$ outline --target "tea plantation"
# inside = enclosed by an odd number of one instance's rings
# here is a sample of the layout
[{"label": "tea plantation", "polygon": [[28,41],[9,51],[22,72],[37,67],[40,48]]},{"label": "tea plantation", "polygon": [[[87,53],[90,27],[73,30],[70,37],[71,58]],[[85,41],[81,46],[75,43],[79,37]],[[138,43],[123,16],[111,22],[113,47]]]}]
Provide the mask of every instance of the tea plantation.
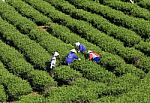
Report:
[{"label": "tea plantation", "polygon": [[[150,103],[150,27],[150,0],[134,0],[134,4],[129,1],[131,0],[4,0],[0,0],[0,102],[3,103]],[[79,61],[75,61],[69,66],[64,64],[65,58],[71,49],[75,48],[74,44],[79,41],[86,46],[88,50],[92,50],[102,55],[101,62],[97,64],[85,58],[83,54],[77,52],[77,55],[82,59]],[[53,71],[49,69],[50,59],[55,51],[60,52],[60,57],[57,61],[56,67]]]}]

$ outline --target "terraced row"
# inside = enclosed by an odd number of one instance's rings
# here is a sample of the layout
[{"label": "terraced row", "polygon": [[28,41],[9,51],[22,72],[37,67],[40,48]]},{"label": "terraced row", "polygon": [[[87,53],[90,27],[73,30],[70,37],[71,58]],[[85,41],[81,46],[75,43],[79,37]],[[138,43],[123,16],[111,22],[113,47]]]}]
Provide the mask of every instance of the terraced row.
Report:
[{"label": "terraced row", "polygon": [[[141,77],[142,77],[143,74],[142,71],[138,70],[139,69],[135,70],[137,69],[131,65],[126,65],[121,59],[121,58],[112,55],[104,52],[103,55],[104,55],[102,61],[102,65],[106,67],[108,70],[113,71],[114,71],[114,73],[118,75],[122,75],[122,74],[130,72],[131,73],[135,75],[137,75]],[[57,37],[58,38],[59,38],[65,42],[70,43],[73,45],[76,40],[82,41],[82,43],[86,44],[86,45],[89,49],[93,49],[97,51],[102,51],[99,48],[94,45],[91,45],[93,44],[87,42],[87,41],[72,33],[71,32],[70,30],[62,26],[60,26],[54,23],[49,22],[50,30],[51,34]],[[22,15],[26,15],[27,17],[29,16],[27,12],[29,9],[34,13],[32,14],[37,13],[35,14],[40,15],[40,13],[35,10],[28,5],[24,3],[19,0],[15,0],[15,1],[12,2],[12,1],[8,3],[11,3],[18,11],[22,13]],[[74,66],[72,67],[77,69],[82,68],[82,69],[79,69],[82,71],[87,69],[83,69],[85,68],[88,66],[88,67],[95,68],[95,70],[97,66],[89,66],[93,64],[92,63],[88,64],[90,62],[86,63],[81,61],[77,66],[77,64],[76,62]],[[16,4],[20,4],[23,5],[23,9],[22,6]],[[89,74],[88,76],[90,77],[90,74],[87,72],[85,72]],[[36,19],[35,17],[35,21],[37,21]],[[95,72],[95,74],[97,70],[98,71],[97,69]],[[111,58],[111,63],[110,61]],[[25,11],[26,9],[26,13]],[[45,18],[44,16],[43,18]]]},{"label": "terraced row", "polygon": [[145,19],[136,18],[126,15],[122,12],[115,10],[107,6],[105,6],[90,0],[72,0],[74,1],[68,0],[69,2],[73,4],[78,8],[82,8],[88,11],[94,12],[95,13],[101,15],[106,18],[113,23],[117,24],[115,25],[123,26],[136,32],[139,34],[140,34],[141,37],[145,38],[150,37],[150,32],[149,27],[150,29],[150,22],[148,21],[143,20]]},{"label": "terraced row", "polygon": [[[148,71],[149,61],[150,59],[145,57],[142,53],[138,51],[133,48],[125,48],[121,43],[110,37],[105,35],[106,34],[101,33],[96,29],[92,27],[87,23],[82,21],[80,21],[70,18],[70,16],[64,14],[58,11],[53,7],[46,2],[38,1],[36,0],[36,2],[33,0],[29,0],[25,2],[27,2],[31,4],[34,7],[40,11],[44,13],[48,14],[49,18],[50,17],[56,22],[61,21],[58,23],[60,23],[68,27],[74,31],[78,32],[81,36],[85,38],[89,41],[95,44],[101,48],[102,48],[102,50],[111,52],[111,53],[120,55],[122,57],[128,62],[131,63],[135,57],[139,58],[140,60],[141,61],[137,64],[134,65],[136,66],[143,69],[144,71]],[[40,5],[38,4],[42,2],[42,5]]]},{"label": "terraced row", "polygon": [[50,56],[46,50],[42,48],[39,44],[32,40],[31,41],[29,37],[28,39],[28,36],[21,34],[18,30],[17,32],[16,28],[9,24],[5,21],[2,20],[2,18],[0,18],[0,33],[2,34],[2,38],[4,38],[3,41],[5,38],[5,42],[10,42],[10,45],[12,45],[22,53],[23,53],[28,60],[29,61],[30,61],[32,65],[35,65],[33,66],[39,69],[44,69],[45,65],[45,63],[49,61],[50,57]]},{"label": "terraced row", "polygon": [[[29,83],[26,81],[22,79],[21,78],[14,75],[7,70],[2,63],[1,61],[0,64],[0,84],[4,86],[5,90],[5,91],[8,96],[6,98],[6,95],[4,95],[3,97],[5,96],[5,99],[4,99],[6,102],[7,98],[17,98],[20,97],[18,96],[29,94],[32,90],[32,89]],[[2,103],[1,99],[0,100]]]},{"label": "terraced row", "polygon": [[27,62],[25,60],[23,56],[17,51],[13,48],[7,45],[1,41],[0,42],[0,55],[1,61],[2,61],[4,65],[6,65],[9,71],[10,72],[16,75],[22,77],[20,78],[26,79],[30,82],[30,86],[31,85],[33,89],[38,90],[42,90],[46,89],[46,86],[55,86],[56,84],[53,79],[49,76],[49,74],[44,71],[36,70],[34,70],[33,66]]},{"label": "terraced row", "polygon": [[139,0],[141,1],[137,2],[138,5],[149,10],[150,10],[150,1],[148,0]]},{"label": "terraced row", "polygon": [[146,9],[142,8],[141,7],[137,5],[133,5],[133,4],[120,1],[114,0],[108,0],[103,3],[103,4],[107,5],[112,8],[118,10],[119,10],[125,13],[126,14],[136,17],[143,18],[146,20],[150,20],[150,11]]}]

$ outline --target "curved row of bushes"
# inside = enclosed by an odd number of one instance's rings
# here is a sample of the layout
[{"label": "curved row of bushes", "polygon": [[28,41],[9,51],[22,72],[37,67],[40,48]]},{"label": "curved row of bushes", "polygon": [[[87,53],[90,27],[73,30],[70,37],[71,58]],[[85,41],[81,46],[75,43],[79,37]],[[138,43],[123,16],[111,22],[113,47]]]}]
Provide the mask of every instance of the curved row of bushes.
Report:
[{"label": "curved row of bushes", "polygon": [[147,9],[150,10],[150,1],[148,0],[140,0],[137,4],[142,7]]},{"label": "curved row of bushes", "polygon": [[121,44],[123,43],[119,42],[112,38],[104,34],[99,32],[98,30],[93,28],[90,24],[83,21],[80,21],[70,18],[70,16],[64,14],[59,11],[55,10],[55,8],[51,6],[51,5],[46,2],[42,2],[42,4],[43,5],[39,5],[41,2],[42,1],[28,0],[26,2],[30,3],[33,7],[46,14],[48,14],[48,17],[51,17],[54,22],[57,22],[62,24],[68,27],[75,32],[76,32],[89,41],[95,44],[101,48],[102,48],[102,50],[115,54],[117,54],[124,58],[127,62],[131,63],[132,62],[134,58],[139,58],[140,60],[139,62],[135,64],[136,66],[141,68],[145,71],[147,72],[150,65],[149,64],[150,59],[144,56],[144,54],[138,51],[133,48],[126,48]]},{"label": "curved row of bushes", "polygon": [[46,103],[46,98],[45,100],[44,96],[37,94],[31,94],[27,95],[21,96],[19,101],[15,101],[14,103]]},{"label": "curved row of bushes", "polygon": [[32,90],[31,86],[30,85],[27,81],[23,80],[19,77],[16,76],[11,73],[8,73],[10,72],[6,69],[5,69],[4,65],[0,62],[0,84],[3,84],[5,88],[5,90],[8,96],[12,98],[17,98],[22,95],[25,95],[31,92]]},{"label": "curved row of bushes", "polygon": [[141,51],[145,54],[149,56],[150,56],[150,42],[145,42],[141,41],[141,42],[134,46],[135,48]]},{"label": "curved row of bushes", "polygon": [[56,84],[52,78],[51,78],[47,72],[38,70],[34,70],[33,66],[27,62],[25,60],[21,54],[13,48],[12,48],[1,41],[0,42],[0,58],[4,65],[5,64],[7,66],[9,71],[18,76],[22,76],[21,77],[28,80],[32,86],[33,89],[38,90],[42,90],[46,89],[47,86],[51,86],[52,84],[52,86],[56,85]]},{"label": "curved row of bushes", "polygon": [[40,68],[43,69],[46,65],[44,64],[50,60],[50,56],[46,50],[42,48],[39,44],[34,41],[33,41],[29,38],[28,37],[28,36],[22,34],[18,31],[17,31],[15,27],[12,26],[12,25],[5,21],[0,18],[0,32],[5,40],[7,43],[7,41],[11,41],[11,45],[12,44],[18,49],[19,49],[20,52],[24,54],[26,58],[28,58],[31,63],[37,68],[40,69]]},{"label": "curved row of bushes", "polygon": [[69,84],[74,81],[78,78],[81,78],[82,76],[82,74],[78,71],[74,70],[68,66],[58,66],[60,67],[56,67],[53,72],[54,73],[54,77],[56,81],[58,81],[59,84],[57,85]]},{"label": "curved row of bushes", "polygon": [[149,93],[150,85],[149,83],[150,81],[149,77],[150,79],[150,73],[148,73],[146,77],[140,82],[139,81],[139,85],[138,85],[130,91],[127,93],[123,95],[118,98],[116,98],[114,102],[111,103],[119,103],[117,102],[128,103],[126,102],[130,103],[128,102],[132,103],[134,102],[135,103],[139,103],[150,102],[149,94],[150,92]]},{"label": "curved row of bushes", "polygon": [[71,15],[71,17],[75,18],[79,20],[79,19],[87,21],[93,25],[95,27],[101,31],[105,32],[108,35],[112,36],[117,39],[123,42],[125,46],[134,46],[132,45],[139,43],[137,42],[141,41],[141,37],[139,36],[134,32],[129,30],[122,27],[117,26],[109,22],[109,21],[102,17],[95,14],[89,13],[91,12],[83,11],[85,10],[75,8],[75,7],[67,2],[68,1],[62,0],[54,0],[50,1],[48,0],[44,0],[48,2],[49,2],[53,5],[58,9],[70,15]]},{"label": "curved row of bushes", "polygon": [[125,13],[126,14],[137,17],[142,18],[144,18],[146,20],[150,20],[150,12],[146,9],[142,8],[137,5],[133,5],[133,4],[120,1],[115,0],[117,1],[114,0],[112,1],[113,0],[108,0],[104,1],[104,4],[110,6],[108,7],[112,7],[114,9],[119,10]]},{"label": "curved row of bushes", "polygon": [[117,25],[123,26],[129,29],[133,30],[139,34],[141,35],[141,37],[145,38],[150,37],[150,22],[148,21],[143,20],[145,19],[136,18],[129,16],[128,16],[121,12],[110,8],[110,7],[102,5],[93,1],[87,0],[67,0],[79,8],[82,8],[89,11],[99,14],[106,18]]},{"label": "curved row of bushes", "polygon": [[[81,88],[81,89],[86,91],[89,96],[93,98],[90,99],[91,103],[94,99],[110,96],[117,96],[127,92],[133,88],[133,87],[137,86],[137,82],[138,84],[140,79],[131,75],[132,74],[125,74],[123,77],[119,78],[114,81],[111,86],[107,86],[101,83],[91,81],[86,79],[80,78],[79,77],[76,81],[72,82],[72,84],[74,87],[75,88],[71,90],[73,90],[72,95],[76,94],[75,93],[74,91],[76,90],[75,87]],[[67,86],[65,90],[61,90],[63,91],[67,94],[64,95],[65,97],[63,98],[67,99],[69,94],[71,93],[69,92],[67,93],[65,91],[68,89]],[[55,97],[56,98],[61,98],[61,96],[55,93],[57,92],[59,92],[57,91],[55,92],[54,91]],[[52,99],[54,98],[53,95],[51,95],[47,98],[50,99],[50,98]],[[92,94],[88,94],[89,91]],[[87,97],[85,98],[89,100],[89,98]],[[58,88],[60,89],[62,88]],[[60,90],[59,91],[60,92]]]}]

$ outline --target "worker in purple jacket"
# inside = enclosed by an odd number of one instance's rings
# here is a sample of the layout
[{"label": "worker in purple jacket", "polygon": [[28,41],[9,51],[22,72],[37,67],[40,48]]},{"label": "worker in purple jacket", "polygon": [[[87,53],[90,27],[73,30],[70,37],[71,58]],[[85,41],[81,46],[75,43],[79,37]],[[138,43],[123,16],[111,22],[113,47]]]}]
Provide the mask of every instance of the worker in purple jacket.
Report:
[{"label": "worker in purple jacket", "polygon": [[78,51],[78,52],[85,53],[86,49],[86,47],[82,44],[80,42],[76,42],[75,44],[76,48]]},{"label": "worker in purple jacket", "polygon": [[75,60],[82,60],[79,58],[78,57],[76,54],[77,53],[75,49],[72,49],[69,53],[66,58],[66,64],[69,65]]}]

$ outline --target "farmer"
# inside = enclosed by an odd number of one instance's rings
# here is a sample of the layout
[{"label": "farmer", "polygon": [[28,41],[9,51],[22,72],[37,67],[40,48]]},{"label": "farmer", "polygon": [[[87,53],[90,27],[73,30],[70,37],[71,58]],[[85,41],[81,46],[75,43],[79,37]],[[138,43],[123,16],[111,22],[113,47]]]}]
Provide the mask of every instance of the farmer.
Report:
[{"label": "farmer", "polygon": [[54,54],[51,59],[50,64],[50,69],[51,69],[55,68],[56,62],[56,57],[60,56],[59,55],[59,53],[58,52],[54,52]]},{"label": "farmer", "polygon": [[78,52],[85,53],[86,49],[86,47],[82,44],[80,42],[76,42],[75,44],[76,48],[78,51]]},{"label": "farmer", "polygon": [[78,52],[74,49],[70,50],[70,51],[66,58],[66,64],[69,65],[75,60],[82,60],[79,58],[78,57],[76,54]]},{"label": "farmer", "polygon": [[94,52],[90,50],[88,50],[88,56],[89,60],[93,61],[97,63],[99,63],[101,58],[100,59],[100,55],[95,52]]}]

